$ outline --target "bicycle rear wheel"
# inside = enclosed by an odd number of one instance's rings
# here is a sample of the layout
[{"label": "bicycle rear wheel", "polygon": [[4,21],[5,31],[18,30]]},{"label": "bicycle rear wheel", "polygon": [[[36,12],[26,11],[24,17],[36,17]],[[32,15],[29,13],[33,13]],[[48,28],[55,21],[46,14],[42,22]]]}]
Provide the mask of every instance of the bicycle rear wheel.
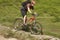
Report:
[{"label": "bicycle rear wheel", "polygon": [[41,29],[43,29],[41,24],[38,22],[34,23],[33,22],[32,28],[33,34],[39,34],[43,35],[43,30]]},{"label": "bicycle rear wheel", "polygon": [[14,22],[14,29],[19,30],[21,30],[23,25],[23,19],[21,18],[16,18]]}]

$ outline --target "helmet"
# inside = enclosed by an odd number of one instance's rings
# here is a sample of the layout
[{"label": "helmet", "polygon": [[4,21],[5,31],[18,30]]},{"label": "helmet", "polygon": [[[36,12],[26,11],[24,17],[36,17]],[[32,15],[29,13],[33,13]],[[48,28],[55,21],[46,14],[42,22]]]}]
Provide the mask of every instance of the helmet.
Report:
[{"label": "helmet", "polygon": [[33,4],[35,4],[35,1],[33,0],[30,2]]}]

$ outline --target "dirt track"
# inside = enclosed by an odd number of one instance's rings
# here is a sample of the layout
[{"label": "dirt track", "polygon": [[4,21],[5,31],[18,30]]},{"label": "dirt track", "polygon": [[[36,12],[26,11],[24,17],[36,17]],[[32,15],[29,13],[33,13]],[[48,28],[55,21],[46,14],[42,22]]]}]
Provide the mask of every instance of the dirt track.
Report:
[{"label": "dirt track", "polygon": [[0,35],[0,40],[18,40],[15,38],[6,38]]},{"label": "dirt track", "polygon": [[[43,35],[33,35],[27,32],[21,31],[17,31],[17,33],[21,33],[25,36],[26,35],[29,35],[39,40],[45,40],[43,39],[54,40],[60,40],[60,39],[53,36]],[[7,31],[9,29],[11,29],[4,26],[1,26],[0,24],[0,32],[5,31],[3,32],[4,34],[6,30]],[[0,35],[0,40],[18,40],[15,38],[5,38],[5,37]],[[14,32],[13,29],[12,31]],[[22,35],[21,37],[23,38]],[[29,36],[27,36],[27,37],[28,37]]]}]

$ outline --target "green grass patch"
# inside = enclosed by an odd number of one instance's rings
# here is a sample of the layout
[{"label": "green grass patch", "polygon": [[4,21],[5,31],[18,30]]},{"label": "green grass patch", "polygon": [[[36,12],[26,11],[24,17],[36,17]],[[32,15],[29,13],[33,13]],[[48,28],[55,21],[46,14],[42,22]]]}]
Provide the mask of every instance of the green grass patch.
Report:
[{"label": "green grass patch", "polygon": [[[35,10],[38,14],[39,16],[38,17],[40,18],[36,19],[42,24],[43,28],[43,30],[46,30],[43,32],[47,32],[44,34],[49,34],[55,36],[60,37],[60,0],[36,0]],[[23,2],[22,0],[0,0],[0,24],[2,24],[9,27],[10,25],[10,27],[13,26],[13,23],[16,17],[22,17],[21,14],[20,9],[21,5],[20,7],[22,1]],[[30,15],[31,14],[27,15],[30,16]],[[42,17],[44,18],[41,18]],[[51,17],[51,18],[50,19],[50,17]]]}]

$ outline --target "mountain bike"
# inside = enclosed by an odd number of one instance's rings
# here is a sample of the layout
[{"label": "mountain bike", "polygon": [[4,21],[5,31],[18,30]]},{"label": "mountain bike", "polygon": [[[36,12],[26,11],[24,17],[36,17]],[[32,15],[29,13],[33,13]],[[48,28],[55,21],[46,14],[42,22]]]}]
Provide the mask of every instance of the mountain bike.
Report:
[{"label": "mountain bike", "polygon": [[23,25],[23,18],[16,18],[14,22],[14,29],[18,30],[22,30],[30,32],[33,34],[42,34],[43,36],[43,31],[42,24],[41,23],[37,21],[37,14],[35,13],[33,13],[31,17],[28,19],[27,17],[27,25],[25,25],[27,26]]}]

